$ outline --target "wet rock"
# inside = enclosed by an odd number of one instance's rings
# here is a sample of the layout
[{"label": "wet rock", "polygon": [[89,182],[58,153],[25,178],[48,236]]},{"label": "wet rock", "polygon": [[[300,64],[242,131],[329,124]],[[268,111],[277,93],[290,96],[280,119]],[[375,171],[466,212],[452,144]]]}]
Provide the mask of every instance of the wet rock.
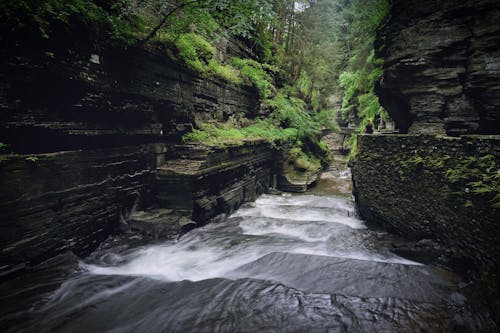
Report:
[{"label": "wet rock", "polygon": [[274,152],[268,143],[260,141],[253,142],[249,141],[245,145],[221,148],[192,145],[177,146],[165,163],[158,168],[157,175],[157,195],[159,203],[162,207],[190,212],[192,219],[198,223],[203,224],[220,213],[229,214],[245,202],[255,200],[259,194],[266,193],[270,185],[274,168]]},{"label": "wet rock", "polygon": [[[497,235],[497,230],[500,213],[498,208],[494,207],[496,193],[493,189],[489,192],[480,193],[472,188],[474,182],[480,181],[475,176],[493,174],[500,163],[499,136],[465,136],[460,139],[454,138],[427,136],[361,135],[358,139],[358,151],[352,167],[353,191],[360,213],[366,220],[420,242],[412,248],[400,249],[410,255],[422,255],[424,260],[434,260],[441,248],[444,255],[450,255],[449,263],[459,270],[467,270],[480,267],[496,270],[500,265],[500,244]],[[453,172],[459,172],[463,178],[456,179],[451,176]],[[491,162],[484,164],[478,162],[481,157]]]},{"label": "wet rock", "polygon": [[419,262],[426,264],[439,264],[441,258],[446,252],[439,243],[434,240],[427,239],[423,239],[413,243],[406,242],[405,244],[394,244],[391,251],[406,258]]},{"label": "wet rock", "polygon": [[399,0],[393,1],[388,21],[379,29],[376,40],[377,52],[384,60],[384,75],[377,90],[381,103],[388,111],[403,133],[439,133],[453,135],[476,133],[497,134],[500,129],[500,98],[498,92],[500,87],[500,3],[496,0],[465,1],[451,0],[437,2],[428,0],[424,1]]},{"label": "wet rock", "polygon": [[190,216],[188,212],[176,211],[169,209],[153,209],[155,210],[140,211],[132,213],[127,219],[126,222],[132,232],[138,232],[151,241],[155,241],[175,238],[182,232],[190,228],[192,224],[196,225],[196,223],[190,220]]},{"label": "wet rock", "polygon": [[322,170],[320,165],[316,166],[311,166],[306,169],[301,166],[297,165],[296,160],[285,154],[280,158],[280,163],[277,181],[278,190],[279,189],[286,192],[304,193],[310,186],[316,182],[320,175]]},{"label": "wet rock", "polygon": [[[6,157],[0,165],[0,184],[2,188],[0,210],[0,220],[3,270],[21,263],[33,264],[43,261],[57,254],[70,250],[79,255],[87,255],[119,227],[120,216],[126,216],[134,205],[149,205],[154,179],[154,150],[151,144],[128,147],[31,155],[14,155]],[[33,161],[26,161],[31,156]]]},{"label": "wet rock", "polygon": [[[202,78],[181,65],[170,61],[160,49],[124,48],[103,38],[94,40],[90,45],[84,40],[69,38],[54,45],[45,45],[51,41],[39,40],[39,33],[32,36],[12,36],[7,32],[2,32],[5,49],[0,54],[0,142],[7,144],[14,154],[0,156],[0,184],[2,188],[0,210],[0,244],[2,248],[2,271],[9,272],[23,265],[36,263],[68,250],[83,256],[93,251],[102,241],[128,227],[119,223],[134,209],[144,209],[155,202],[156,167],[165,162],[168,146],[180,141],[181,136],[195,126],[196,121],[219,121],[245,116],[253,119],[258,113],[258,95],[255,89],[233,85],[214,78]],[[246,49],[240,42],[226,41],[218,56],[228,57]],[[145,234],[161,236],[171,231],[151,229],[135,221],[135,229],[145,228]],[[37,50],[39,46],[47,46],[55,56],[48,58]]]}]

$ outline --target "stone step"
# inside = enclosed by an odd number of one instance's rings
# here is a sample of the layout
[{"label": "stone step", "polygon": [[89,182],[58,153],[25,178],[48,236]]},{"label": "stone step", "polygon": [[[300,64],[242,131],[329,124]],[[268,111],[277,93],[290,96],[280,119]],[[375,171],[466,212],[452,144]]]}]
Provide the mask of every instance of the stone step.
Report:
[{"label": "stone step", "polygon": [[278,253],[269,254],[253,262],[241,266],[229,274],[230,278],[255,278],[280,282],[287,286],[311,293],[326,294],[336,294],[354,297],[392,297],[421,302],[432,303],[438,303],[446,300],[455,290],[459,281],[458,277],[449,272],[441,271],[422,265],[405,265],[401,264],[313,255],[308,254]]},{"label": "stone step", "polygon": [[223,147],[207,147],[199,145],[183,145],[175,146],[165,162],[157,168],[156,177],[156,196],[161,207],[166,208],[181,209],[191,211],[193,219],[199,222],[203,222],[218,214],[231,212],[239,207],[244,202],[255,199],[256,195],[265,192],[271,184],[271,176],[274,164],[273,158],[274,152],[268,143],[259,140],[246,142],[242,145]]}]

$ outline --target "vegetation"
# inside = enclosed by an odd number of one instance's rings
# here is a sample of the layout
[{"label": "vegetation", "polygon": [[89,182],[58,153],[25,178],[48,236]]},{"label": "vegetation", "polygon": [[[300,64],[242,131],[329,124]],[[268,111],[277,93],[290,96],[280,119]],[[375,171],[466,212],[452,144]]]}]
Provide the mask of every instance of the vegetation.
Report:
[{"label": "vegetation", "polygon": [[231,59],[233,66],[238,69],[246,82],[255,86],[259,92],[261,98],[267,98],[271,96],[272,92],[272,79],[270,75],[266,72],[265,68],[270,68],[270,66],[266,66],[252,59],[242,59],[235,57]]},{"label": "vegetation", "polygon": [[186,33],[181,35],[175,40],[175,44],[178,50],[178,54],[188,67],[193,70],[202,74],[207,73],[209,61],[213,59],[212,58],[215,52],[215,48],[205,39],[200,35],[193,33]]},{"label": "vegetation", "polygon": [[[113,1],[103,0],[60,0],[14,1],[0,0],[2,25],[21,35],[30,33],[46,40],[72,34],[76,31],[88,31],[90,41],[96,36],[109,36],[112,40],[124,45],[133,45],[164,50],[166,55],[204,77],[214,76],[236,85],[253,85],[259,93],[263,109],[270,111],[267,118],[249,121],[253,125],[245,127],[241,124],[215,126],[207,124],[186,136],[184,140],[210,142],[236,141],[257,136],[274,142],[294,133],[293,137],[307,154],[326,154],[325,144],[320,141],[322,129],[335,129],[334,116],[328,104],[328,98],[333,94],[343,93],[343,113],[355,113],[366,120],[384,114],[374,93],[374,86],[381,73],[381,62],[374,56],[373,45],[375,29],[385,19],[389,0],[375,0],[367,3],[360,0],[319,0],[315,1],[269,0],[146,0],[142,1],[126,0]],[[251,48],[256,57],[251,59],[234,57],[223,62],[216,52],[218,45],[227,38],[237,38]],[[45,57],[52,59],[57,55],[50,47],[44,50]]]},{"label": "vegetation", "polygon": [[[328,126],[331,130],[337,125],[331,120],[333,116],[329,110],[324,110],[312,116],[307,112],[303,101],[294,97],[285,97],[282,92],[278,92],[274,98],[265,100],[266,106],[271,110],[269,115],[264,119],[257,119],[253,125],[238,128],[230,124],[203,124],[200,129],[196,129],[182,137],[185,142],[196,142],[218,146],[243,144],[247,140],[264,140],[272,144],[279,149],[289,150],[288,154],[295,162],[298,168],[306,169],[315,168],[321,164],[325,167],[331,160],[331,153],[324,143],[320,139],[320,131]],[[326,118],[331,122],[320,122]]]},{"label": "vegetation", "polygon": [[484,196],[489,199],[494,208],[500,208],[500,169],[496,162],[495,156],[489,154],[481,156],[472,156],[460,161],[460,163],[454,163],[446,169],[445,175],[447,180],[454,184],[465,184],[468,186],[467,190],[476,195]]},{"label": "vegetation", "polygon": [[[120,42],[131,43],[134,39],[144,28],[138,15],[127,9],[130,5],[128,1],[103,2],[107,5],[100,5],[96,2],[85,0],[74,0],[70,1],[58,0],[39,0],[35,1],[25,0],[14,1],[2,0],[0,6],[1,27],[8,27],[13,34],[24,34],[28,33],[36,35],[44,39],[49,39],[55,35],[60,35],[61,31],[73,32],[77,29],[80,33],[85,32],[92,34],[105,34]],[[86,29],[79,29],[82,25]]]},{"label": "vegetation", "polygon": [[0,142],[0,153],[5,153],[7,151],[8,147],[8,145],[2,142]]},{"label": "vegetation", "polygon": [[[416,155],[400,163],[403,169],[399,171],[401,177],[419,170],[440,174],[452,185],[456,187],[456,194],[463,195],[464,191],[472,195],[483,197],[490,202],[494,208],[500,208],[500,169],[496,161],[495,155],[487,154],[479,156],[472,156],[462,159],[457,159],[447,155],[438,155],[430,153],[426,155]],[[465,204],[470,205],[470,201]]]},{"label": "vegetation", "polygon": [[359,116],[364,119],[369,119],[373,120],[376,115],[386,117],[387,115],[380,105],[374,91],[375,84],[379,79],[382,74],[382,61],[375,57],[373,46],[376,28],[381,24],[387,15],[389,8],[389,2],[385,0],[380,0],[372,1],[368,3],[361,1],[354,0],[350,9],[351,16],[346,20],[351,23],[347,42],[349,43],[348,50],[349,59],[346,68],[340,73],[339,78],[340,85],[344,90],[342,109],[344,114],[357,110]]}]

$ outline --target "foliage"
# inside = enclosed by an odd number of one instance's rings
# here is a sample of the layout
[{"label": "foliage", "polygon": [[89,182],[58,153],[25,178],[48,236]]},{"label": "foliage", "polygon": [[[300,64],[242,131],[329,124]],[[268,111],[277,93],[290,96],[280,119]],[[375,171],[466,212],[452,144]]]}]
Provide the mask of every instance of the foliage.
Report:
[{"label": "foliage", "polygon": [[238,85],[243,83],[243,81],[238,70],[229,64],[221,64],[214,59],[210,59],[208,64],[208,68],[210,72],[219,77],[227,81]]},{"label": "foliage", "polygon": [[295,141],[298,137],[298,130],[294,128],[286,128],[282,129],[278,127],[268,120],[263,120],[261,119],[256,121],[253,125],[246,127],[242,128],[242,132],[247,138],[262,139],[272,143],[279,142]]},{"label": "foliage", "polygon": [[184,135],[183,137],[183,141],[188,142],[198,142],[213,146],[222,145],[241,145],[245,137],[239,129],[229,126],[224,127],[220,127],[215,124],[206,123],[201,125],[201,129],[199,130],[195,129],[191,132]]},{"label": "foliage", "polygon": [[[70,37],[72,32],[83,30],[92,31],[93,36],[112,36],[115,40],[148,48],[155,47],[166,52],[169,57],[182,62],[191,70],[205,77],[216,76],[235,84],[251,84],[258,90],[263,106],[271,112],[266,119],[257,119],[252,125],[240,128],[241,124],[219,126],[207,124],[185,136],[185,140],[193,141],[237,143],[249,138],[260,138],[274,142],[288,140],[311,156],[315,154],[327,156],[327,150],[320,139],[321,131],[326,128],[336,128],[331,111],[327,108],[326,101],[332,87],[331,63],[335,59],[327,50],[333,50],[332,37],[325,38],[330,27],[322,28],[316,22],[315,16],[323,1],[302,1],[299,10],[295,1],[287,0],[145,0],[141,1],[129,0],[108,1],[94,0],[31,0],[10,1],[2,0],[0,6],[8,23],[15,27],[28,26],[39,31],[41,36],[48,39],[65,29]],[[239,37],[259,58],[250,59],[232,58],[230,63],[223,63],[216,56],[216,47],[221,39]],[[47,59],[54,59],[54,51],[44,50]],[[321,31],[321,38],[316,38],[316,33]]]},{"label": "foliage", "polygon": [[0,153],[5,153],[7,150],[9,145],[2,142],[0,142]]},{"label": "foliage", "polygon": [[56,30],[61,28],[70,31],[76,26],[84,26],[86,31],[93,33],[105,33],[122,42],[128,43],[134,39],[134,35],[142,30],[141,23],[137,16],[126,9],[130,6],[128,1],[121,0],[108,7],[104,7],[98,2],[83,0],[66,1],[62,0],[39,0],[35,1],[25,0],[12,1],[0,0],[1,24],[10,28],[13,33],[25,31],[31,31],[45,39],[49,39]]},{"label": "foliage", "polygon": [[278,123],[281,127],[285,128],[289,127],[296,128],[299,132],[299,136],[308,135],[316,135],[320,133],[320,128],[319,124],[315,123],[310,115],[305,109],[305,105],[304,101],[298,98],[284,95],[283,93],[278,93],[275,97],[264,101],[271,109],[272,111],[269,117]]},{"label": "foliage", "polygon": [[32,163],[35,165],[36,165],[39,159],[37,158],[39,157],[33,156],[29,156],[25,158],[25,161]]},{"label": "foliage", "polygon": [[368,3],[358,0],[353,0],[349,11],[352,16],[348,19],[352,23],[351,28],[346,36],[349,46],[349,60],[346,67],[339,76],[339,84],[343,91],[342,113],[345,116],[351,112],[357,112],[357,116],[363,119],[361,127],[363,127],[367,119],[373,120],[377,114],[387,119],[387,114],[380,104],[374,90],[375,85],[382,75],[382,61],[376,58],[373,48],[373,43],[376,29],[384,20],[387,15],[389,8],[389,2],[386,0],[376,0]]},{"label": "foliage", "polygon": [[313,121],[318,124],[324,129],[333,130],[339,130],[339,127],[337,123],[334,118],[334,111],[331,109],[324,109],[311,116],[313,117]]},{"label": "foliage", "polygon": [[347,143],[348,147],[350,147],[348,160],[349,159],[351,162],[356,156],[358,148],[357,143],[357,138],[358,140],[357,134],[352,134]]},{"label": "foliage", "polygon": [[343,114],[347,115],[354,107],[360,111],[358,115],[363,118],[373,120],[376,115],[386,115],[379,103],[378,98],[375,94],[374,91],[375,82],[378,81],[382,74],[382,64],[380,60],[375,58],[373,49],[370,54],[366,59],[366,61],[362,67],[351,71],[346,71],[341,73],[339,79],[339,84],[344,90],[342,109]]},{"label": "foliage", "polygon": [[287,151],[287,155],[288,155],[290,159],[294,161],[294,165],[297,169],[302,170],[321,170],[321,163],[320,159],[310,155],[306,154],[301,147],[293,147]]},{"label": "foliage", "polygon": [[206,74],[208,71],[208,65],[210,61],[215,53],[215,48],[204,38],[200,35],[193,33],[186,33],[181,35],[176,39],[175,44],[178,50],[178,54],[189,68],[201,74]]},{"label": "foliage", "polygon": [[183,136],[184,142],[196,142],[213,145],[241,144],[246,140],[262,139],[272,143],[276,147],[285,145],[289,147],[300,149],[309,159],[302,157],[298,163],[304,165],[308,161],[319,160],[325,167],[332,157],[331,153],[325,143],[320,140],[321,131],[326,128],[333,129],[336,125],[332,119],[332,111],[326,109],[311,115],[306,109],[304,101],[296,97],[285,95],[284,91],[279,91],[273,98],[264,100],[265,106],[271,111],[265,119],[257,119],[252,125],[241,128],[237,128],[233,125],[218,126],[213,124],[203,124],[201,128]]},{"label": "foliage", "polygon": [[245,80],[249,83],[253,84],[259,92],[260,96],[264,99],[270,97],[272,93],[272,79],[270,75],[266,71],[266,66],[252,59],[244,59],[233,57],[232,60],[232,65],[236,68],[240,70],[241,74]]},{"label": "foliage", "polygon": [[184,135],[183,142],[193,142],[202,143],[211,146],[238,145],[243,144],[245,140],[263,140],[275,144],[279,142],[294,141],[297,137],[297,130],[292,128],[281,129],[270,122],[266,120],[259,120],[249,126],[241,128],[237,128],[229,124],[212,124],[206,123],[202,124],[200,129],[195,129],[191,132]]},{"label": "foliage", "polygon": [[489,154],[478,157],[472,156],[462,160],[459,164],[454,165],[447,169],[445,175],[448,181],[452,183],[464,183],[468,186],[470,186],[470,191],[477,195],[483,195],[489,197],[494,208],[500,208],[500,169],[498,164],[494,155]]}]

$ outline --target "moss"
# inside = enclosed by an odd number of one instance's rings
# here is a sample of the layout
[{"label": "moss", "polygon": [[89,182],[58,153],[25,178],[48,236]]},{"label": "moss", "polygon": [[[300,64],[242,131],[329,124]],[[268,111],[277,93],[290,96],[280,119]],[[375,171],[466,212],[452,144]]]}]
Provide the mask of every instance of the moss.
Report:
[{"label": "moss", "polygon": [[244,83],[240,75],[239,71],[229,64],[225,65],[218,63],[215,59],[211,59],[208,64],[208,68],[210,72],[228,82],[233,83],[238,85]]},{"label": "moss", "polygon": [[458,162],[446,170],[445,176],[448,181],[453,184],[465,184],[470,192],[476,195],[488,198],[494,208],[500,208],[500,170],[495,156],[488,154],[481,156],[472,156]]},{"label": "moss", "polygon": [[316,172],[321,170],[321,161],[316,157],[312,155],[305,152],[302,147],[298,146],[293,146],[290,148],[285,150],[285,154],[288,163],[293,165],[294,169],[295,169],[301,172],[305,172],[307,171],[312,172]]},{"label": "moss", "polygon": [[254,124],[244,127],[238,128],[231,124],[202,124],[200,129],[196,129],[191,132],[184,135],[183,142],[194,142],[201,143],[212,146],[222,146],[230,144],[242,144],[246,140],[264,140],[274,145],[277,147],[278,143],[293,142],[297,140],[298,136],[297,129],[291,128],[281,129],[270,122],[265,120],[257,120]]},{"label": "moss", "polygon": [[232,127],[228,125],[224,127],[225,126],[205,123],[207,124],[202,124],[200,129],[194,129],[193,131],[186,134],[182,138],[184,142],[192,142],[201,143],[210,146],[242,145],[244,141],[245,137],[239,129]]},{"label": "moss", "polygon": [[180,35],[174,43],[178,50],[178,55],[185,64],[192,70],[201,74],[207,74],[209,69],[208,65],[210,61],[215,53],[215,49],[203,36],[193,33],[186,33]]},{"label": "moss", "polygon": [[[494,208],[500,208],[500,171],[495,156],[488,154],[480,156],[472,156],[462,159],[454,159],[449,155],[440,156],[431,150],[429,151],[419,151],[415,150],[414,155],[410,157],[407,156],[399,160],[399,165],[398,172],[402,181],[408,174],[416,172],[424,172],[436,175],[441,175],[450,185],[450,194],[455,195],[462,196],[466,193],[487,198],[491,203]],[[463,205],[466,207],[472,207],[467,203],[468,198]]]},{"label": "moss", "polygon": [[266,66],[254,60],[250,59],[243,59],[235,57],[232,60],[232,65],[239,70],[245,80],[255,86],[259,92],[260,97],[263,99],[270,97],[272,93],[272,78],[269,73],[265,70]]}]

